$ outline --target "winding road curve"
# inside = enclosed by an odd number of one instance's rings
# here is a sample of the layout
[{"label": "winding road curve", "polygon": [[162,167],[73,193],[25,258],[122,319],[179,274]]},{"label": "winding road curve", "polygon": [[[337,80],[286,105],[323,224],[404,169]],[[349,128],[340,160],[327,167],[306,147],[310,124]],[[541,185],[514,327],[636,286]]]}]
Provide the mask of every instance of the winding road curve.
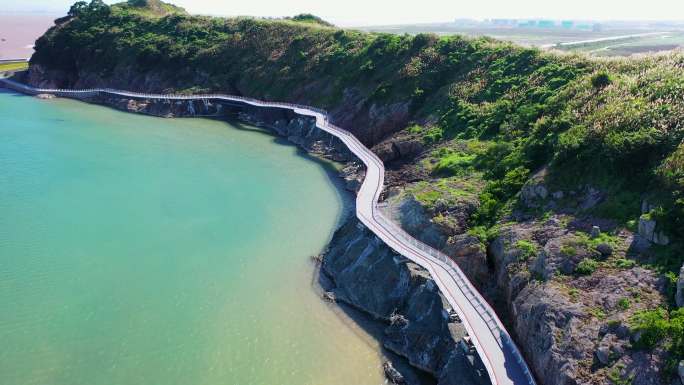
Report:
[{"label": "winding road curve", "polygon": [[356,201],[356,214],[359,220],[379,238],[394,250],[429,271],[444,296],[460,317],[494,385],[537,385],[522,355],[494,311],[466,277],[456,263],[442,253],[415,239],[382,214],[378,208],[378,201],[384,185],[384,165],[376,155],[349,132],[331,124],[328,120],[326,111],[311,107],[285,103],[270,102],[230,95],[171,95],[147,94],[108,89],[67,90],[63,89],[39,89],[0,77],[0,84],[16,91],[31,94],[52,94],[57,96],[81,99],[105,94],[138,99],[183,100],[212,100],[244,103],[252,106],[282,108],[289,109],[298,114],[315,118],[317,127],[340,139],[366,166],[366,175],[358,193]]}]

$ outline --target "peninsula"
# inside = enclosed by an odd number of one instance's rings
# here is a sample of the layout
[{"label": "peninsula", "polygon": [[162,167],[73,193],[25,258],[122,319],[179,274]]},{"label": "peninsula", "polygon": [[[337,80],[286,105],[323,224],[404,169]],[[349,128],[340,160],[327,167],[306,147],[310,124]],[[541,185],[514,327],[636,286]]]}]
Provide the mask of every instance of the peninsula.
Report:
[{"label": "peninsula", "polygon": [[[467,371],[475,382],[561,384],[663,384],[678,381],[684,352],[684,273],[680,273],[684,248],[684,57],[679,53],[623,59],[599,59],[535,50],[489,39],[425,34],[397,35],[339,29],[311,16],[274,20],[191,16],[179,8],[153,0],[128,2],[109,6],[97,0],[79,3],[38,41],[28,70],[13,80],[68,97],[69,90],[93,90],[82,94],[90,101],[126,110],[163,116],[224,115],[231,111],[245,120],[270,127],[304,147],[350,163],[345,169],[349,188],[357,192],[357,216],[337,231],[323,260],[323,271],[332,278],[331,296],[368,313],[388,325],[382,343],[443,385],[457,383]],[[488,358],[474,316],[502,331],[500,350],[507,360]],[[216,94],[231,95],[223,100],[280,101],[260,107],[295,105],[287,112],[221,104]],[[478,375],[478,361],[468,360],[465,327],[489,376]],[[438,269],[445,266],[455,271],[448,274],[462,294],[450,295]],[[496,366],[515,362],[521,376],[499,375]],[[314,126],[336,137],[337,144],[313,130]],[[509,364],[502,372],[515,372]]]}]

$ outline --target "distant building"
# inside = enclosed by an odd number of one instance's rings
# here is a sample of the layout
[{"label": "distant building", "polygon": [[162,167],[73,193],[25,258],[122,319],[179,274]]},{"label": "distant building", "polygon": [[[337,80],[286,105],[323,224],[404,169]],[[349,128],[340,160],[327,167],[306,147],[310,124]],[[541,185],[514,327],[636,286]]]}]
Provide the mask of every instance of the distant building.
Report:
[{"label": "distant building", "polygon": [[574,24],[574,21],[570,20],[563,20],[565,21],[561,21],[561,26],[564,28],[569,29],[573,28]]},{"label": "distant building", "polygon": [[491,19],[491,24],[495,26],[514,26],[518,23],[516,19]]},{"label": "distant building", "polygon": [[555,22],[551,20],[539,20],[537,23],[537,27],[542,28],[554,28],[555,26]]}]

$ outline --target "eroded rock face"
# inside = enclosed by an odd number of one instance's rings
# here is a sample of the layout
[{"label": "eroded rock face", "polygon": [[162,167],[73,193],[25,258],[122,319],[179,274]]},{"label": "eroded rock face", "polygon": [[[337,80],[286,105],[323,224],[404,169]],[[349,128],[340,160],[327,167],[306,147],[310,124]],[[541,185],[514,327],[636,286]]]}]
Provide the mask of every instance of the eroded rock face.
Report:
[{"label": "eroded rock face", "polygon": [[638,229],[639,235],[648,240],[656,244],[661,245],[668,245],[670,241],[666,234],[661,231],[657,231],[657,224],[655,220],[649,219],[642,216],[639,220]]},{"label": "eroded rock face", "polygon": [[[431,246],[441,250],[458,264],[471,281],[478,283],[487,281],[489,277],[489,269],[487,263],[486,248],[482,242],[476,237],[467,233],[468,228],[467,224],[469,216],[477,209],[477,201],[465,198],[452,205],[444,201],[437,201],[431,211],[424,207],[412,194],[401,188],[394,188],[389,194],[385,214],[415,238]],[[436,222],[433,218],[438,211],[442,218],[449,218],[441,223]]]},{"label": "eroded rock face", "polygon": [[[632,384],[648,385],[660,383],[659,369],[663,358],[662,350],[651,353],[630,349],[629,317],[636,311],[656,307],[662,303],[662,283],[655,273],[640,267],[599,271],[585,276],[572,273],[579,258],[601,258],[601,252],[584,248],[574,232],[565,228],[557,221],[550,220],[545,222],[531,222],[510,224],[502,227],[498,236],[488,248],[494,262],[500,295],[509,308],[514,334],[530,365],[542,383],[548,385],[611,384],[607,373],[617,370],[623,378],[633,377]],[[537,246],[535,255],[526,257],[518,245],[521,239]]]},{"label": "eroded rock face", "polygon": [[593,341],[587,336],[598,333],[598,326],[594,324],[593,331],[580,334],[576,333],[585,326],[581,319],[583,312],[579,306],[571,303],[558,293],[556,288],[533,284],[525,287],[516,298],[512,305],[512,311],[516,324],[515,330],[521,344],[531,359],[531,365],[536,369],[536,373],[544,373],[544,384],[550,384],[567,385],[576,384],[576,377],[579,370],[577,361],[583,358],[585,350],[593,350]]},{"label": "eroded rock face", "polygon": [[390,213],[391,218],[401,225],[404,230],[418,239],[426,243],[440,248],[444,246],[447,240],[447,236],[440,230],[439,226],[432,222],[430,216],[425,209],[416,199],[411,196],[402,196]]},{"label": "eroded rock face", "polygon": [[676,285],[676,290],[675,297],[676,303],[678,307],[684,307],[684,264],[680,269],[680,270]]},{"label": "eroded rock face", "polygon": [[470,363],[464,356],[457,354],[457,342],[465,332],[460,324],[451,323],[446,304],[435,283],[426,271],[417,265],[396,254],[364,227],[355,218],[350,220],[336,232],[323,261],[322,269],[334,282],[335,300],[347,303],[369,314],[387,324],[382,342],[385,347],[407,358],[412,365],[428,372],[440,379],[440,384],[451,384],[453,380],[445,374],[449,367],[455,366],[471,369],[460,374],[460,384],[485,384],[489,382],[486,373],[480,370],[481,362]]}]

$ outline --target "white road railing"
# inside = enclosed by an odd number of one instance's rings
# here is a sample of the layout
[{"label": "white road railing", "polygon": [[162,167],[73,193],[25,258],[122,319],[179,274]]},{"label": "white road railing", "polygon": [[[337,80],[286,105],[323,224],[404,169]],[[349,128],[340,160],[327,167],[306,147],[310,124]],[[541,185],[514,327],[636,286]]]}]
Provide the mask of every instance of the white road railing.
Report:
[{"label": "white road railing", "polygon": [[35,88],[7,79],[0,78],[0,83],[14,90],[31,94],[49,94],[73,98],[85,98],[103,95],[111,95],[122,97],[164,100],[217,100],[239,102],[258,107],[270,107],[291,109],[298,114],[315,118],[317,127],[339,139],[366,165],[366,176],[357,195],[356,208],[357,218],[377,236],[395,251],[428,270],[449,303],[460,317],[494,385],[536,385],[535,380],[519,350],[495,312],[468,279],[456,263],[445,254],[414,238],[391,220],[384,216],[378,208],[378,203],[384,184],[384,166],[382,161],[350,132],[328,122],[328,114],[325,110],[297,104],[265,101],[239,96],[215,94],[197,95],[183,95],[140,93],[110,89],[86,89],[80,90]]}]

